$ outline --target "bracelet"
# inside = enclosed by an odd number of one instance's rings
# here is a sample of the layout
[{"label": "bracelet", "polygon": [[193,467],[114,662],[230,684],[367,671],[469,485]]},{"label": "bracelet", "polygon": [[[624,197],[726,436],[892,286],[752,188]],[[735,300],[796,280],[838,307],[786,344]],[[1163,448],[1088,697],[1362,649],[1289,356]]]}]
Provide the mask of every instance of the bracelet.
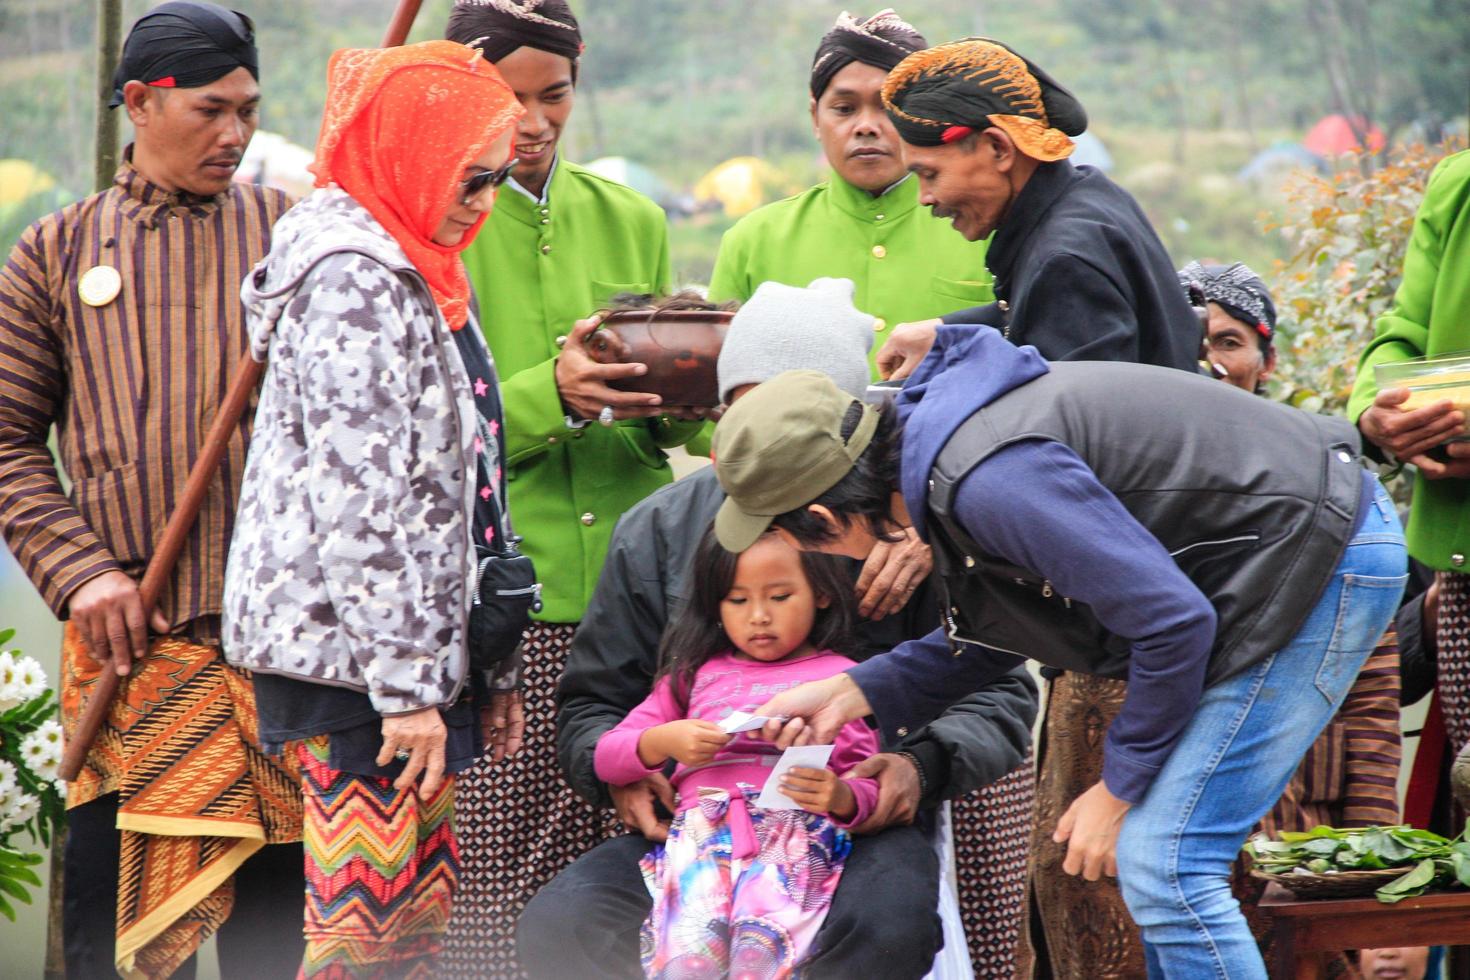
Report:
[{"label": "bracelet", "polygon": [[923,766],[915,755],[910,752],[904,751],[893,753],[911,762],[914,767],[918,777],[920,788],[920,797],[921,799],[926,795],[928,788],[926,775]]}]

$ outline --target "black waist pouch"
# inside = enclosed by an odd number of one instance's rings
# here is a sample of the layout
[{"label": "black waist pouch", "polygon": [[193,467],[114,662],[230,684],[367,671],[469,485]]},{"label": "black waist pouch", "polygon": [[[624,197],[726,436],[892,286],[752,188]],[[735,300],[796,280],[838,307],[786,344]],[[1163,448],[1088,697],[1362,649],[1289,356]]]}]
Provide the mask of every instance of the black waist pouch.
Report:
[{"label": "black waist pouch", "polygon": [[543,608],[540,598],[541,585],[537,580],[533,563],[528,556],[513,551],[508,554],[482,555],[478,568],[477,587],[473,597],[469,620],[468,648],[471,667],[478,670],[492,670],[509,656],[521,642],[522,634],[530,622],[530,614]]}]

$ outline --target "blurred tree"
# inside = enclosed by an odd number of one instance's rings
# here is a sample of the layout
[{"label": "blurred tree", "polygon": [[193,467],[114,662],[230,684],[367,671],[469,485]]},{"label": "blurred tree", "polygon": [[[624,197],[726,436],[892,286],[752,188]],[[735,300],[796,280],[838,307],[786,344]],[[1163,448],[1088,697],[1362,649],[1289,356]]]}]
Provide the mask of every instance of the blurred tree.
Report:
[{"label": "blurred tree", "polygon": [[1280,317],[1280,365],[1271,383],[1272,394],[1307,411],[1342,412],[1352,388],[1361,351],[1373,334],[1375,321],[1390,303],[1401,279],[1404,254],[1428,176],[1438,161],[1461,145],[1445,144],[1429,149],[1420,146],[1394,151],[1386,165],[1366,175],[1350,165],[1331,177],[1310,177],[1290,192],[1287,218],[1279,227],[1294,248],[1289,258],[1277,264],[1271,285]]}]

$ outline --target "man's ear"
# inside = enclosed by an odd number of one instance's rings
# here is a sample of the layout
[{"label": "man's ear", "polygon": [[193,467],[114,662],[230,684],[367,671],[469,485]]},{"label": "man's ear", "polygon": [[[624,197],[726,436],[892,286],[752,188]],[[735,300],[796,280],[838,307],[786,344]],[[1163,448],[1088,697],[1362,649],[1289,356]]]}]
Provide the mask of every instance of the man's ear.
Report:
[{"label": "man's ear", "polygon": [[979,150],[990,155],[997,169],[1004,172],[1008,171],[1014,164],[1017,151],[1014,142],[1008,133],[998,127],[990,127],[979,133],[980,141]]},{"label": "man's ear", "polygon": [[1263,360],[1263,367],[1259,375],[1260,380],[1264,382],[1270,378],[1277,365],[1277,352],[1274,346],[1269,347]]},{"label": "man's ear", "polygon": [[829,508],[820,504],[809,504],[807,510],[824,524],[829,534],[834,537],[839,536],[843,533],[845,526],[833,513]]},{"label": "man's ear", "polygon": [[149,108],[148,104],[155,91],[139,80],[129,80],[123,86],[124,106],[130,119],[135,126],[146,126],[149,113]]},{"label": "man's ear", "polygon": [[820,139],[820,134],[817,122],[817,99],[813,96],[809,96],[809,112],[813,127],[814,136]]}]

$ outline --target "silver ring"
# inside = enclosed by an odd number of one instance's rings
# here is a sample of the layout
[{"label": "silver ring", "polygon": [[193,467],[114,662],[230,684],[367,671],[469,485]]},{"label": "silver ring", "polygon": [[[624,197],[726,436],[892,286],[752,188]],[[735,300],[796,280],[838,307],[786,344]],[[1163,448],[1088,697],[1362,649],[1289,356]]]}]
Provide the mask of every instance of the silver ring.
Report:
[{"label": "silver ring", "polygon": [[395,752],[394,757],[396,760],[403,761],[407,761],[411,758],[411,754],[410,750],[400,749]]},{"label": "silver ring", "polygon": [[611,426],[614,422],[614,409],[611,405],[603,407],[598,416],[598,422],[604,426]]}]

